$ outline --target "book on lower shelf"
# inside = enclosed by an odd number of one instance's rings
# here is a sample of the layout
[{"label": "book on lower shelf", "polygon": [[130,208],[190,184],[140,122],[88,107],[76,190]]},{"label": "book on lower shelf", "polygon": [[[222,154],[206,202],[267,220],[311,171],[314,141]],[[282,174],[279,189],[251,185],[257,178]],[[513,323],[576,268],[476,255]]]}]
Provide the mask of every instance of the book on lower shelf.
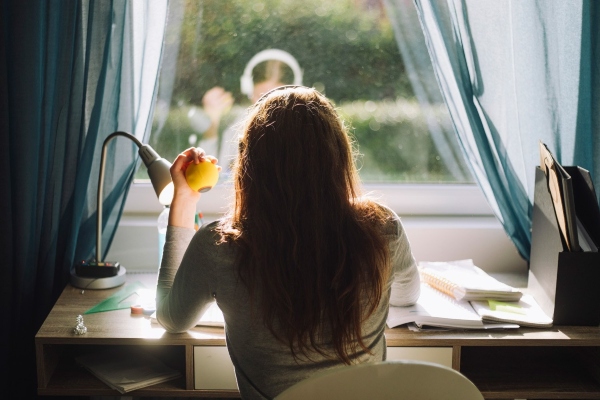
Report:
[{"label": "book on lower shelf", "polygon": [[107,385],[123,394],[135,390],[171,380],[182,376],[178,370],[170,367],[157,358],[141,350],[135,349],[110,349],[88,354],[81,356],[75,358],[76,362],[82,366]]},{"label": "book on lower shelf", "polygon": [[493,299],[507,301],[518,301],[522,295],[521,291],[499,281],[474,264],[471,259],[444,262],[420,262],[418,267],[422,281],[458,300],[482,300]]},{"label": "book on lower shelf", "polygon": [[519,324],[501,322],[491,323],[484,321],[467,300],[457,300],[425,283],[422,283],[420,297],[414,305],[406,307],[400,307],[390,306],[387,321],[387,325],[391,328],[410,323],[415,323],[418,327],[429,326],[454,329],[486,329],[519,328]]}]

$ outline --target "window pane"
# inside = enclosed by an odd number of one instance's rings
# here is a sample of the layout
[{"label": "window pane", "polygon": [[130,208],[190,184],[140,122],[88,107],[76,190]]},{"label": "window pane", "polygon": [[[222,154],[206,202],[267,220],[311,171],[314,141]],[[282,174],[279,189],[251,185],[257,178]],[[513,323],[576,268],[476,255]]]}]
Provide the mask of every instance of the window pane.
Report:
[{"label": "window pane", "polygon": [[[338,108],[355,140],[360,157],[357,161],[363,182],[430,182],[459,183],[473,181],[462,159],[445,105],[439,101],[428,105],[419,104],[413,88],[415,76],[410,79],[397,40],[398,8],[395,18],[387,18],[391,13],[380,0],[328,0],[236,1],[207,0],[203,1],[171,1],[168,34],[153,128],[150,144],[166,159],[173,160],[179,152],[190,146],[199,146],[218,156],[222,166],[235,150],[234,140],[252,97],[278,84],[289,84],[301,79],[285,59],[259,62],[251,71],[250,96],[243,93],[240,83],[248,62],[257,54],[266,49],[279,49],[291,54],[302,70],[301,84],[313,87],[327,95]],[[402,36],[408,45],[427,54],[418,21],[411,34]],[[432,73],[428,81],[418,84],[438,88]],[[447,134],[442,138],[432,131],[432,123]],[[143,177],[146,171],[142,167],[137,177]],[[414,7],[410,0],[401,7]]]}]

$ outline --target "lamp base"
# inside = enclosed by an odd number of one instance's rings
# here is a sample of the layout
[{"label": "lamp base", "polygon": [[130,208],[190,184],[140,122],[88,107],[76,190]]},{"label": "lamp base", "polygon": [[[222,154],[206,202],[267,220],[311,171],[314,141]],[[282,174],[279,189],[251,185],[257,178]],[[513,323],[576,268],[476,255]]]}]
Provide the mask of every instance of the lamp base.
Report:
[{"label": "lamp base", "polygon": [[108,277],[95,278],[78,276],[75,271],[75,268],[71,269],[71,277],[70,282],[72,286],[83,289],[108,289],[120,286],[124,284],[126,280],[125,277],[126,271],[125,267],[121,266],[120,267],[117,275]]}]

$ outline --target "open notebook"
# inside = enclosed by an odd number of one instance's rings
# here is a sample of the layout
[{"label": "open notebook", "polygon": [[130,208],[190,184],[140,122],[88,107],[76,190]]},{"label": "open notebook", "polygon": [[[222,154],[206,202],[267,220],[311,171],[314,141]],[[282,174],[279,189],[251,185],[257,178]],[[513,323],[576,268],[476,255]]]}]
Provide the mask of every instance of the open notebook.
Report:
[{"label": "open notebook", "polygon": [[495,323],[484,322],[481,317],[473,308],[469,302],[465,300],[458,300],[454,299],[448,295],[437,290],[425,283],[421,284],[421,294],[416,304],[406,307],[399,307],[391,306],[388,313],[387,324],[390,328],[410,323],[415,323],[418,327],[427,326],[460,329],[481,329],[504,328],[519,328],[518,324],[501,322]]},{"label": "open notebook", "polygon": [[[224,327],[224,318],[222,312],[218,307],[216,302],[213,302],[207,310],[201,317],[195,326]],[[151,321],[154,325],[159,323],[156,319],[156,313],[151,314]]]},{"label": "open notebook", "polygon": [[511,322],[522,326],[537,327],[550,327],[554,324],[552,318],[548,317],[534,299],[534,297],[528,294],[524,294],[518,301],[513,302],[493,301],[495,300],[472,301],[470,302],[475,311],[481,316],[483,321],[490,321]]}]

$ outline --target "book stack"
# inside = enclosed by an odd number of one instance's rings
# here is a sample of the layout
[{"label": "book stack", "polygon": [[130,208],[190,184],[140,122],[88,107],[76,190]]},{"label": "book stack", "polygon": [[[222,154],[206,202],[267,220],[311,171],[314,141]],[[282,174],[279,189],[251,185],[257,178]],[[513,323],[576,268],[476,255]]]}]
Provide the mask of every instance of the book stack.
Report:
[{"label": "book stack", "polygon": [[389,328],[412,323],[416,328],[433,327],[452,329],[498,329],[517,328],[521,326],[536,327],[551,327],[553,322],[542,310],[531,295],[524,294],[519,290],[497,280],[478,267],[470,259],[447,262],[419,262],[419,271],[421,279],[421,294],[416,304],[408,307],[390,307],[387,322]]},{"label": "book stack", "polygon": [[103,350],[99,352],[92,353],[78,357],[76,357],[76,362],[89,371],[95,376],[110,387],[118,391],[123,394],[138,389],[175,379],[182,376],[180,372],[170,367],[157,358],[141,350],[129,349],[123,349],[110,351]]}]

